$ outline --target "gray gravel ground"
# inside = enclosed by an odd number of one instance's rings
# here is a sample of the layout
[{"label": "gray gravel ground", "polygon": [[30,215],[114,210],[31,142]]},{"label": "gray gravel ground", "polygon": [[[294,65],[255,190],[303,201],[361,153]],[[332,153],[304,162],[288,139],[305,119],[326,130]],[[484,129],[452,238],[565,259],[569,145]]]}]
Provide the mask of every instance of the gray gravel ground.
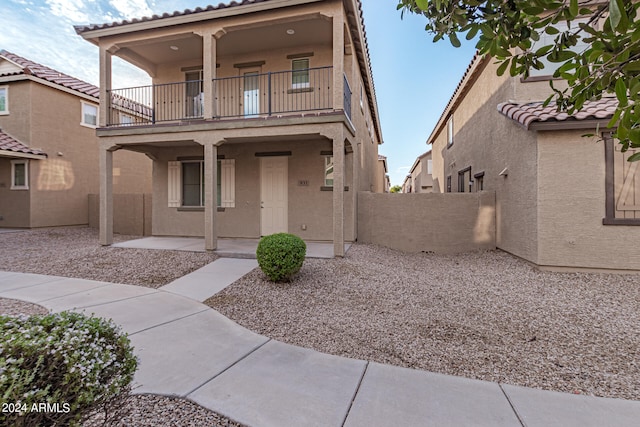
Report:
[{"label": "gray gravel ground", "polygon": [[[70,228],[65,227],[29,230],[0,234],[0,270],[53,275],[144,286],[158,288],[215,260],[216,256],[212,254],[180,251],[166,251],[103,247],[99,245],[97,230],[84,227]],[[139,238],[139,236],[114,235],[114,241],[119,242]]]},{"label": "gray gravel ground", "polygon": [[371,245],[353,245],[344,259],[307,260],[291,284],[271,284],[258,268],[205,303],[247,328],[278,340],[332,354],[484,380],[572,393],[640,400],[640,275],[576,274],[541,272],[521,260],[500,251],[455,255],[409,254]]}]

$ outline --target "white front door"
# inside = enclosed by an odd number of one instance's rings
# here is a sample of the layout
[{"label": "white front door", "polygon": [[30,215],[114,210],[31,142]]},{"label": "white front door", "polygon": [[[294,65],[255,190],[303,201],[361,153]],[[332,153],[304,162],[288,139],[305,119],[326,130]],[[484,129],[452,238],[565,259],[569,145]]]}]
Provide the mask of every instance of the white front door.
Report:
[{"label": "white front door", "polygon": [[288,232],[288,157],[261,157],[261,235],[264,236],[276,233],[284,232]]}]

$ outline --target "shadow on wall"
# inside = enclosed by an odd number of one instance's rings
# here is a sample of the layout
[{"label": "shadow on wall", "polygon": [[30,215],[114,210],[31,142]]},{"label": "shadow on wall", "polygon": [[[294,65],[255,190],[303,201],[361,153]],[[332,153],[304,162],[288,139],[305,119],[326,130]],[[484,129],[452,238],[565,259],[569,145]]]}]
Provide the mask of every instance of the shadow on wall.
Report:
[{"label": "shadow on wall", "polygon": [[358,195],[358,242],[376,244],[408,252],[458,253],[479,250],[491,250],[496,248],[495,193],[491,192],[444,194],[425,193],[411,194],[379,194],[360,191]]}]

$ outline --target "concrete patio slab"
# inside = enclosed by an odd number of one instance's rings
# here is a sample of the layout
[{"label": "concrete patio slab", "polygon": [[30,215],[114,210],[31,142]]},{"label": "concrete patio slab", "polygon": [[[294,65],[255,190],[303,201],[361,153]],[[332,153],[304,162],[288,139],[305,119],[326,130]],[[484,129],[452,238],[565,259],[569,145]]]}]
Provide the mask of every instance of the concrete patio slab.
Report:
[{"label": "concrete patio slab", "polygon": [[[198,252],[204,252],[204,238],[190,237],[147,237],[113,244],[114,247],[145,249],[172,250],[178,250]],[[259,239],[218,239],[218,247],[215,253],[222,257],[255,259]],[[307,258],[333,258],[333,242],[305,242],[307,245]],[[350,249],[351,243],[345,243],[345,253]]]},{"label": "concrete patio slab", "polygon": [[52,299],[70,295],[100,287],[108,286],[110,283],[70,278],[57,277],[56,280],[49,281],[32,286],[26,286],[19,288],[0,292],[0,296],[8,298],[20,299],[41,304],[49,308],[45,302]]},{"label": "concrete patio slab", "polygon": [[519,422],[498,384],[459,377],[448,376],[410,369],[374,363],[370,362],[344,427],[362,427],[399,425],[406,426],[506,426],[521,427]]},{"label": "concrete patio slab", "polygon": [[9,272],[3,272],[7,273],[0,277],[0,292],[3,292],[26,287],[38,285],[48,282],[59,280],[60,277],[35,274],[21,273],[16,274]]},{"label": "concrete patio slab", "polygon": [[161,290],[170,292],[190,298],[201,302],[219,292],[258,266],[257,261],[253,259],[220,258],[209,264],[160,288]]},{"label": "concrete patio slab", "polygon": [[609,399],[540,390],[508,385],[501,385],[526,427],[608,427],[635,427],[640,425],[640,402],[617,399]]},{"label": "concrete patio slab", "polygon": [[54,312],[90,307],[123,300],[152,293],[158,292],[158,290],[139,286],[134,286],[118,284],[109,284],[106,286],[99,287],[46,301],[47,307]]},{"label": "concrete patio slab", "polygon": [[209,308],[193,300],[177,295],[164,292],[156,292],[114,302],[75,310],[98,316],[112,319],[128,333],[133,334],[149,328],[200,312],[207,310]]},{"label": "concrete patio slab", "polygon": [[366,362],[324,354],[275,341],[269,342],[187,397],[206,407],[211,408],[242,423],[263,427],[310,426],[341,426],[343,422],[365,368]]},{"label": "concrete patio slab", "polygon": [[141,361],[134,381],[142,386],[135,389],[135,393],[152,393],[184,396],[219,374],[269,340],[238,325],[213,310],[203,312],[161,325],[129,336]]}]

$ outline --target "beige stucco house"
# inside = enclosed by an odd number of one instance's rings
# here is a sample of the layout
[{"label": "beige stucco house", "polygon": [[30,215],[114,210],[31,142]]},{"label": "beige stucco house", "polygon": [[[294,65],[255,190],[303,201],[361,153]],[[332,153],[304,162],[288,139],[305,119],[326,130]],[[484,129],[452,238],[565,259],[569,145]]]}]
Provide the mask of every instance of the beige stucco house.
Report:
[{"label": "beige stucco house", "polygon": [[[0,54],[0,227],[25,228],[89,224],[88,194],[97,193],[99,188],[98,165],[98,139],[95,134],[99,105],[99,88],[9,52],[2,50]],[[150,191],[151,165],[149,160],[137,153],[122,154],[114,157],[114,191],[120,193],[141,193]]]},{"label": "beige stucco house", "polygon": [[390,179],[388,174],[388,170],[387,157],[382,155],[378,155],[378,159],[376,183],[375,185],[374,192],[379,193],[388,193],[390,188]]},{"label": "beige stucco house", "polygon": [[[98,135],[100,139],[101,209],[100,238],[103,245],[112,244],[113,177],[110,171],[114,153],[125,150],[143,153],[153,159],[153,195],[152,234],[163,236],[204,236],[206,249],[216,250],[218,238],[256,238],[278,232],[292,232],[307,240],[333,241],[335,256],[344,254],[344,242],[356,240],[357,191],[374,191],[381,132],[361,9],[359,0],[248,0],[118,23],[75,27],[78,34],[100,48],[101,97]],[[148,87],[112,89],[112,60],[114,55],[146,71],[153,80]]]},{"label": "beige stucco house", "polygon": [[[608,98],[587,103],[582,111],[571,116],[557,112],[553,106],[544,107],[542,102],[550,92],[549,81],[552,67],[525,81],[519,77],[497,76],[495,61],[476,55],[426,143],[432,144],[434,192],[474,192],[488,190],[496,194],[496,246],[543,268],[556,269],[640,270],[640,175],[637,171],[638,164],[624,161],[632,152],[622,153],[618,144],[610,138],[606,125],[615,109],[616,99]],[[596,137],[584,137],[591,133]]]},{"label": "beige stucco house", "polygon": [[427,151],[416,158],[415,162],[411,167],[409,172],[405,178],[402,185],[402,193],[429,193],[433,192],[432,161],[432,151]]}]

